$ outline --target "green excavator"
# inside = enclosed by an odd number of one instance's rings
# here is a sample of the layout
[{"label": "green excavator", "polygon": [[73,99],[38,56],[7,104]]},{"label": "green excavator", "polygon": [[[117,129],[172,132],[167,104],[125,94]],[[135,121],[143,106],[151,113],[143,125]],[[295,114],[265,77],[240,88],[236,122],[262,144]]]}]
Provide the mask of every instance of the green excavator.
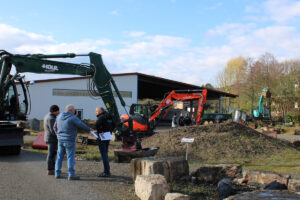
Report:
[{"label": "green excavator", "polygon": [[[100,54],[94,53],[92,52],[88,54],[76,54],[72,53],[48,55],[40,54],[25,54],[27,55],[11,54],[4,50],[0,50],[0,149],[13,154],[19,154],[23,141],[24,129],[18,126],[16,122],[20,120],[27,120],[27,113],[28,115],[30,101],[28,93],[28,84],[25,83],[20,73],[27,72],[43,74],[62,74],[88,76],[90,77],[89,91],[91,95],[101,97],[108,111],[112,116],[117,126],[116,127],[118,136],[124,139],[123,145],[126,145],[126,138],[130,140],[130,145],[136,145],[135,150],[140,149],[140,143],[135,133],[132,128],[132,120],[130,117],[126,119],[127,125],[124,130],[124,125],[125,121],[121,122],[119,113],[113,93],[112,86],[115,91],[123,107],[125,107],[125,103],[112,76],[104,65]],[[79,56],[88,56],[90,60],[90,64],[76,64],[50,60],[48,59],[74,58]],[[20,84],[23,91],[22,95],[17,90],[16,84]],[[16,72],[12,74],[12,67],[15,66]],[[23,101],[20,100],[19,96],[23,96]]]},{"label": "green excavator", "polygon": [[266,108],[268,107],[263,106],[264,99],[269,99],[271,98],[271,94],[270,89],[266,88],[263,88],[262,92],[260,96],[260,98],[257,104],[258,109],[257,110],[253,110],[253,117],[254,119],[265,120],[270,120],[271,116],[270,115],[270,109]]}]

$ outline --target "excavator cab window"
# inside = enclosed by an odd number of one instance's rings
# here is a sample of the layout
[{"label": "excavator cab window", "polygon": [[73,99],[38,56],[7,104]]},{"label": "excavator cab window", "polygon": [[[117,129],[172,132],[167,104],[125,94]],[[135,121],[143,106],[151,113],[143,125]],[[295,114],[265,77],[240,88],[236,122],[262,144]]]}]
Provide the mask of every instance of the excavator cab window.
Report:
[{"label": "excavator cab window", "polygon": [[140,115],[145,118],[149,118],[151,115],[151,113],[150,106],[146,104],[147,105],[141,104],[132,104],[130,110],[130,114],[133,115],[138,115],[136,114]]},{"label": "excavator cab window", "polygon": [[15,85],[11,85],[7,93],[5,101],[5,115],[6,119],[10,120],[14,120],[17,119],[17,116],[20,109],[19,107],[18,94]]},{"label": "excavator cab window", "polygon": [[9,87],[9,89],[6,96],[5,103],[5,118],[8,120],[25,120],[28,109],[28,104],[26,91],[22,85],[22,83],[20,84],[21,86],[19,89],[24,92],[19,93],[15,82]]}]

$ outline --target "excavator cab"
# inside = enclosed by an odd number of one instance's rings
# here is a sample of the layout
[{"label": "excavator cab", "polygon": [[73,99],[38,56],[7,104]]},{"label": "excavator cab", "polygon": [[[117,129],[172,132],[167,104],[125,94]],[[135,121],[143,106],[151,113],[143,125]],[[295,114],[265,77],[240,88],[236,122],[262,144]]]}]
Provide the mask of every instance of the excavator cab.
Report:
[{"label": "excavator cab", "polygon": [[[3,120],[26,120],[26,117],[28,110],[29,105],[28,100],[28,91],[27,87],[24,83],[23,79],[21,77],[17,77],[15,82],[14,80],[11,85],[10,85],[7,93],[2,103],[4,104],[1,111],[0,112],[0,119]],[[18,93],[18,89],[22,91],[23,92]]]},{"label": "excavator cab", "polygon": [[132,104],[130,108],[130,115],[134,116],[135,115],[140,115],[144,118],[149,119],[151,115],[150,104]]}]

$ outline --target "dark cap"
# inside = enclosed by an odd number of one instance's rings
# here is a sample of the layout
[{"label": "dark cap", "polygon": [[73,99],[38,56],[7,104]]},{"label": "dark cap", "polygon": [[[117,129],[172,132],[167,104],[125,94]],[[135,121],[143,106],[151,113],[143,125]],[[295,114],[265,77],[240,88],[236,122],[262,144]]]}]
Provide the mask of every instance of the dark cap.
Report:
[{"label": "dark cap", "polygon": [[59,107],[56,105],[52,105],[50,108],[50,112],[55,112],[59,111]]}]

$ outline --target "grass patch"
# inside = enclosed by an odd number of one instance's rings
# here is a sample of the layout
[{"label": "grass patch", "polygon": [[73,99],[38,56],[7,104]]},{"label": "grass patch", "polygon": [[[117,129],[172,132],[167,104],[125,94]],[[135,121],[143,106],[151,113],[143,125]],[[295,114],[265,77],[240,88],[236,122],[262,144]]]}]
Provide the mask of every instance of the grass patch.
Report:
[{"label": "grass patch", "polygon": [[190,196],[190,200],[213,200],[218,199],[218,195],[217,188],[215,185],[206,184],[202,184],[184,183],[171,183],[169,184],[170,188],[170,192],[176,192],[189,195]]},{"label": "grass patch", "polygon": [[297,126],[293,127],[280,127],[285,131],[281,134],[286,135],[294,135],[295,131],[295,129],[300,130],[300,126]]}]

